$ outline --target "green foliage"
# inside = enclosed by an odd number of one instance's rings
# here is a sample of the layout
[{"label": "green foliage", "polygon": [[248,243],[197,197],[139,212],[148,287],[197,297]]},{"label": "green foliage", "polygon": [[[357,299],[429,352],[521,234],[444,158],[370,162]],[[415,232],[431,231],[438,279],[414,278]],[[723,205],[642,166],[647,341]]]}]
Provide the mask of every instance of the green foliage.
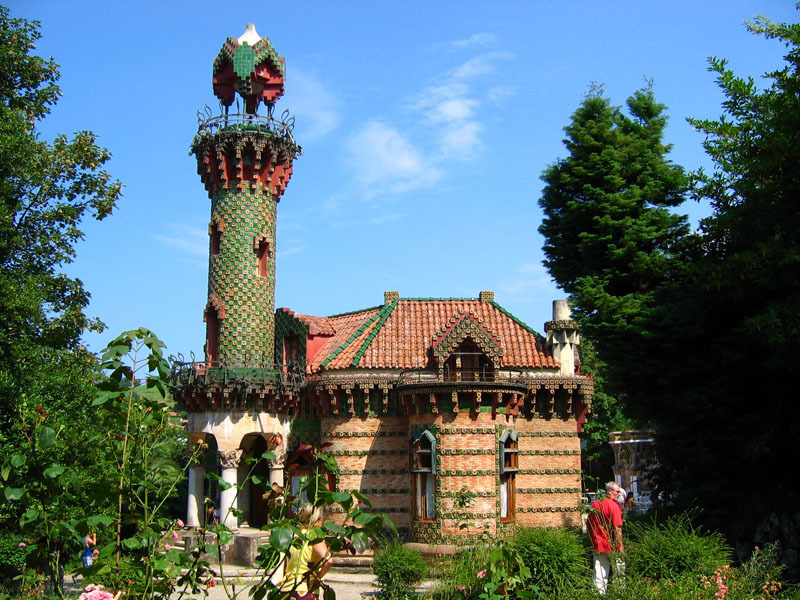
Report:
[{"label": "green foliage", "polygon": [[457,551],[447,562],[441,578],[433,593],[433,597],[439,600],[462,600],[466,598],[476,598],[482,589],[482,581],[475,576],[482,570],[486,569],[490,561],[491,547],[487,546],[479,546]]},{"label": "green foliage", "polygon": [[[652,414],[658,428],[658,456],[663,468],[661,486],[679,506],[698,501],[706,523],[745,543],[752,543],[754,530],[769,513],[791,513],[800,501],[797,489],[798,465],[784,458],[795,453],[800,407],[787,400],[784,383],[800,375],[800,236],[800,215],[795,204],[800,192],[797,170],[800,153],[800,25],[775,25],[761,18],[749,26],[753,32],[783,42],[787,49],[784,66],[767,74],[760,87],[752,78],[737,77],[723,60],[711,59],[711,68],[725,97],[723,114],[718,120],[692,120],[693,125],[706,134],[705,148],[715,164],[712,173],[695,173],[693,195],[710,202],[714,213],[701,224],[701,233],[687,251],[689,267],[662,288],[640,317],[639,327],[648,333],[630,355],[630,386],[644,399],[637,406],[640,413]],[[770,493],[764,494],[758,485],[742,485],[742,473],[758,473],[760,480],[769,482]],[[742,381],[745,372],[747,381],[759,381],[758,390]],[[700,354],[710,358],[710,362],[693,359]]]},{"label": "green foliage", "polygon": [[692,524],[693,512],[672,516],[660,523],[656,519],[627,524],[628,537],[624,559],[631,574],[649,578],[677,581],[687,574],[709,577],[718,569],[728,564],[731,556],[731,550],[722,535],[717,532],[708,532]]},{"label": "green foliage", "polygon": [[667,121],[662,104],[657,103],[650,87],[638,91],[626,101],[630,117],[600,95],[601,89],[589,94],[576,111],[567,127],[565,143],[570,155],[548,167],[541,176],[545,184],[539,203],[545,215],[539,230],[544,237],[545,266],[559,285],[571,295],[571,301],[588,337],[594,341],[601,357],[609,363],[618,347],[617,342],[652,291],[674,268],[675,246],[688,231],[686,218],[672,213],[670,209],[681,204],[685,197],[687,179],[682,169],[665,158],[671,147],[661,141]]},{"label": "green foliage", "polygon": [[14,534],[1,533],[0,536],[0,586],[8,587],[10,583],[16,576],[20,575],[25,567],[25,561],[26,553],[24,548],[20,547],[20,543],[24,543],[21,536]]},{"label": "green foliage", "polygon": [[[795,453],[794,440],[800,437],[800,404],[787,401],[785,383],[800,375],[800,217],[796,203],[800,189],[800,24],[775,24],[761,17],[748,26],[753,32],[786,45],[785,62],[760,81],[735,75],[724,60],[713,58],[710,66],[725,97],[720,119],[690,121],[706,137],[704,146],[714,164],[712,171],[691,174],[691,197],[710,203],[714,213],[702,222],[699,232],[690,235],[682,219],[666,213],[684,196],[685,183],[677,168],[663,161],[661,109],[641,91],[630,106],[634,119],[622,118],[604,99],[593,96],[584,101],[567,130],[568,157],[549,168],[544,175],[546,186],[541,202],[546,217],[541,229],[546,238],[547,266],[560,285],[569,292],[584,327],[584,338],[593,341],[608,383],[604,391],[624,403],[625,417],[651,423],[657,430],[658,488],[677,507],[701,505],[705,524],[749,545],[758,526],[770,513],[791,514],[800,501],[796,483],[800,467],[784,458]],[[761,481],[769,481],[770,494],[763,493],[763,485],[742,485],[742,473],[758,473]]]},{"label": "green foliage", "polygon": [[540,528],[519,528],[507,543],[510,548],[530,571],[528,585],[546,597],[553,593],[569,589],[586,581],[589,574],[589,564],[586,557],[586,547],[578,534],[570,530],[552,530]]},{"label": "green foliage", "polygon": [[408,597],[413,589],[425,576],[427,572],[427,567],[420,553],[410,549],[399,543],[395,542],[380,548],[375,554],[372,568],[376,577],[376,581],[381,590],[381,597],[387,600],[400,600]]},{"label": "green foliage", "polygon": [[59,73],[56,63],[33,54],[40,24],[10,17],[9,9],[0,6],[0,155],[0,466],[3,470],[0,480],[0,529],[23,531],[28,544],[27,561],[41,573],[56,571],[63,565],[63,552],[47,550],[52,547],[68,549],[77,533],[70,530],[85,511],[106,502],[91,492],[108,477],[100,456],[98,440],[104,435],[104,415],[87,410],[98,369],[95,358],[80,345],[80,336],[86,329],[97,329],[102,325],[84,314],[89,297],[81,282],[64,274],[60,269],[75,258],[75,243],[82,238],[81,220],[89,215],[101,219],[110,213],[122,188],[102,168],[110,154],[96,144],[92,132],[79,132],[71,139],[60,135],[50,142],[41,139],[35,127],[50,111],[60,94],[57,84]]}]

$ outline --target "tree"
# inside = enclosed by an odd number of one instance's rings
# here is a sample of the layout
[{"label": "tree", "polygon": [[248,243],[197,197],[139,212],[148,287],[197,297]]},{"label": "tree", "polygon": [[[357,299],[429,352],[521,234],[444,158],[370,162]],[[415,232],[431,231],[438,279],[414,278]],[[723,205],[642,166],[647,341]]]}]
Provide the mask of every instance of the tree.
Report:
[{"label": "tree", "polygon": [[[649,333],[638,357],[640,369],[631,382],[638,390],[649,389],[648,410],[659,416],[659,459],[665,468],[665,482],[679,503],[698,500],[711,524],[720,527],[744,544],[768,540],[770,529],[792,531],[769,524],[794,512],[800,499],[796,484],[800,471],[794,459],[800,414],[790,383],[800,374],[800,216],[797,205],[800,192],[800,24],[774,24],[762,17],[747,25],[752,32],[783,42],[787,48],[784,67],[765,74],[768,84],[761,89],[752,78],[737,77],[723,60],[712,58],[709,66],[725,96],[723,116],[716,120],[690,120],[706,137],[704,146],[714,163],[713,172],[694,174],[693,196],[710,201],[714,213],[701,223],[701,235],[687,252],[689,269],[658,293],[640,320],[640,328]],[[646,379],[644,372],[658,374]]]},{"label": "tree", "polygon": [[[614,371],[615,358],[631,334],[632,320],[652,292],[676,267],[676,245],[689,233],[686,218],[669,211],[684,202],[688,180],[682,168],[665,158],[671,147],[661,142],[667,121],[662,104],[657,103],[650,87],[639,90],[627,100],[628,116],[601,95],[602,89],[594,86],[573,116],[564,141],[570,155],[548,167],[541,176],[545,184],[539,203],[545,214],[539,231],[545,238],[545,265],[558,284],[571,295],[571,303],[582,323],[585,336],[594,341],[600,358]],[[615,379],[612,371],[611,384],[613,389]]]},{"label": "tree", "polygon": [[[774,24],[760,17],[748,26],[751,31],[786,44],[785,66],[766,74],[767,85],[759,87],[752,78],[738,78],[723,60],[711,59],[711,67],[724,94],[723,115],[717,120],[689,120],[707,136],[704,145],[715,166],[710,174],[701,170],[691,175],[691,196],[710,202],[714,214],[702,222],[699,234],[689,234],[682,225],[662,229],[640,226],[637,217],[626,223],[642,237],[653,236],[652,261],[620,260],[618,237],[606,233],[619,205],[603,205],[587,219],[582,210],[601,182],[614,181],[620,167],[610,159],[601,164],[611,174],[603,179],[597,151],[571,157],[581,160],[570,165],[575,181],[559,176],[569,158],[546,171],[548,188],[542,202],[551,221],[541,227],[548,239],[548,265],[557,281],[569,291],[587,323],[586,334],[596,342],[599,358],[609,364],[608,378],[625,400],[626,415],[648,420],[658,428],[659,489],[679,508],[698,503],[705,523],[728,534],[745,553],[756,544],[779,538],[788,543],[799,534],[791,519],[800,500],[796,483],[800,470],[794,460],[800,413],[791,385],[800,372],[800,213],[797,209],[800,179],[800,24]],[[609,129],[607,113],[597,110],[598,120],[582,118],[590,97],[576,114],[568,143],[586,146],[597,137],[583,132]],[[559,223],[584,254],[550,239]],[[782,558],[799,567],[789,551]],[[600,157],[615,157],[614,151],[604,151]]]},{"label": "tree", "polygon": [[[66,276],[60,268],[75,257],[74,243],[82,237],[80,222],[86,215],[101,219],[110,213],[120,195],[121,185],[101,169],[111,155],[96,144],[94,134],[83,130],[70,138],[59,134],[51,143],[41,139],[35,125],[51,111],[60,94],[58,67],[52,59],[45,59],[32,53],[40,36],[37,22],[11,17],[7,8],[0,6],[0,213],[0,464],[10,457],[12,449],[25,447],[25,424],[37,420],[37,409],[49,415],[48,423],[64,424],[63,461],[85,466],[84,476],[91,476],[90,458],[94,449],[83,446],[81,434],[100,425],[96,415],[86,409],[93,395],[91,385],[98,372],[96,359],[81,346],[80,337],[85,330],[102,326],[84,313],[89,297],[80,280]],[[0,521],[19,518],[18,507],[2,503]]]}]

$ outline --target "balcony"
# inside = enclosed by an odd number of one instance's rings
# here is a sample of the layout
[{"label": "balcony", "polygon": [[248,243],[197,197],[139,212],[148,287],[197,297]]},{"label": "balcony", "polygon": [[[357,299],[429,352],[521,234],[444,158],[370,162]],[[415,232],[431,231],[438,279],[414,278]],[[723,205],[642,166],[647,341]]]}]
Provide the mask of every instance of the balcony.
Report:
[{"label": "balcony", "polygon": [[221,406],[230,408],[234,403],[239,406],[252,403],[256,405],[270,407],[279,399],[282,406],[292,402],[296,399],[305,383],[305,367],[298,362],[285,365],[253,361],[249,362],[235,361],[189,361],[173,360],[171,370],[170,383],[175,399],[187,408],[217,408]]}]

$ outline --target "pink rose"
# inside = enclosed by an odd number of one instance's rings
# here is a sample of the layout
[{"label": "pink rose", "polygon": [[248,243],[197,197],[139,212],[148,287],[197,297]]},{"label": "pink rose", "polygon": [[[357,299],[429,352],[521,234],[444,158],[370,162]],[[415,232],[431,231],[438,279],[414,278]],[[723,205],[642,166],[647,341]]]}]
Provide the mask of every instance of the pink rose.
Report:
[{"label": "pink rose", "polygon": [[485,578],[487,572],[485,569],[480,571],[475,576],[479,579]]},{"label": "pink rose", "polygon": [[185,526],[184,522],[180,519],[179,518],[176,522],[176,526],[179,528],[183,528]]},{"label": "pink rose", "polygon": [[172,539],[174,540],[178,540],[179,538],[178,533],[174,531],[172,533]]},{"label": "pink rose", "polygon": [[167,543],[166,545],[165,543],[165,550],[169,551],[171,549],[171,545]]},{"label": "pink rose", "polygon": [[18,545],[18,547],[23,548],[25,548],[26,547],[26,543],[22,542],[21,541]]},{"label": "pink rose", "polygon": [[99,551],[98,549],[94,549],[92,553],[94,555],[92,556],[96,556],[99,555]]}]

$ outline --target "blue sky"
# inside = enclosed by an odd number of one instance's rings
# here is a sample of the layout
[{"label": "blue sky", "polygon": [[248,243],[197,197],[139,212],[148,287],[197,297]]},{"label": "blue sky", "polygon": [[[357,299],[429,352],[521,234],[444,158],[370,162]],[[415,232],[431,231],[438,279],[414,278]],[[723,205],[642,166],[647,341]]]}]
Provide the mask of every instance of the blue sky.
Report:
[{"label": "blue sky", "polygon": [[[760,13],[778,21],[798,20],[792,1],[608,2],[348,1],[266,2],[26,0],[9,2],[13,15],[41,21],[43,36],[36,50],[61,64],[63,99],[42,125],[43,136],[91,128],[114,156],[107,168],[126,185],[117,211],[103,222],[89,222],[70,273],[81,278],[93,296],[89,312],[107,323],[109,330],[86,341],[96,351],[120,331],[140,326],[152,328],[173,352],[201,354],[204,337],[202,313],[206,302],[209,202],[187,150],[197,127],[196,112],[207,104],[217,111],[210,80],[212,62],[227,36],[238,37],[250,21],[287,59],[286,93],[275,108],[296,116],[295,138],[304,149],[278,210],[276,306],[311,314],[328,315],[382,304],[384,290],[398,290],[403,297],[477,297],[480,290],[494,290],[497,302],[539,331],[550,316],[552,300],[563,296],[542,267],[539,199],[541,170],[564,154],[563,129],[592,82],[604,83],[606,94],[618,105],[651,77],[658,100],[670,107],[666,140],[674,145],[671,159],[689,169],[710,165],[686,117],[717,117],[722,97],[706,64],[709,56],[726,57],[737,74],[756,76],[781,65],[782,45],[747,33],[742,22]],[[695,220],[708,213],[706,207],[688,201],[684,208]]]}]

